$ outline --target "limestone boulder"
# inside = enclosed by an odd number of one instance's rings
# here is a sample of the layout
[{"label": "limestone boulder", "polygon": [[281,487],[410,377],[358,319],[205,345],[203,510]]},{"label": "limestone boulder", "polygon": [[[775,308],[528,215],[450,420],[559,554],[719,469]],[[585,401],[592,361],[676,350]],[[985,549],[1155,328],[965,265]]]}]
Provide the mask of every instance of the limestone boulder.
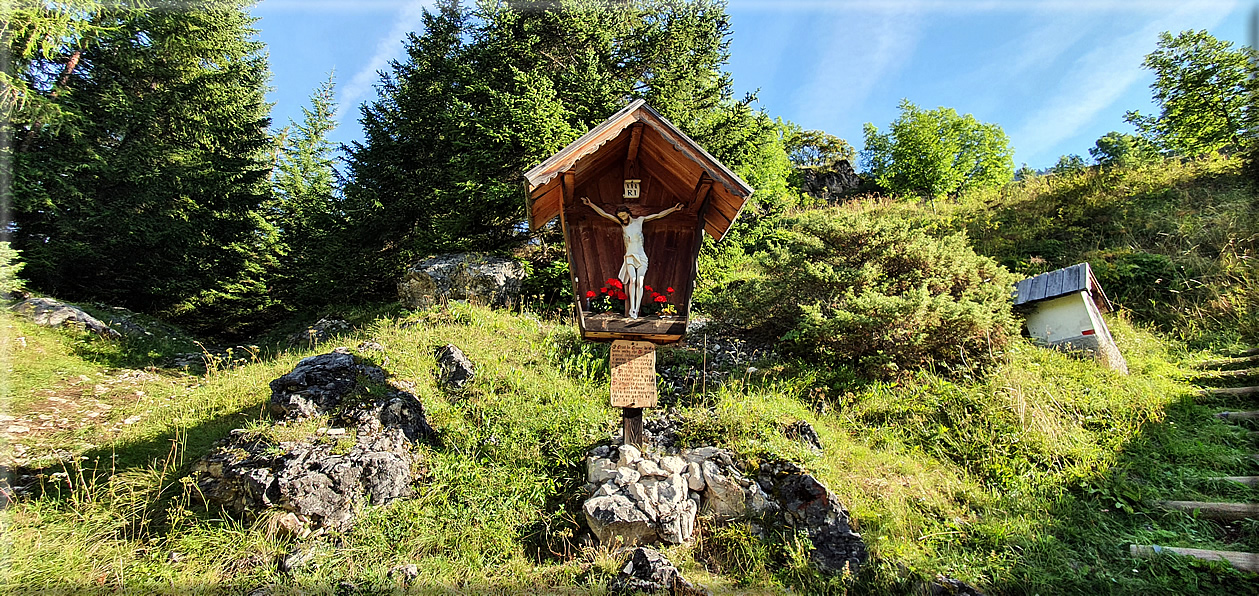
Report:
[{"label": "limestone boulder", "polygon": [[345,348],[338,348],[332,352],[309,357],[300,361],[292,371],[270,382],[272,393],[269,404],[272,413],[282,418],[296,419],[324,414],[339,406],[349,398],[360,393],[362,388],[358,380],[360,375],[372,381],[383,384],[387,377],[381,368],[356,358]]},{"label": "limestone boulder", "polygon": [[822,483],[795,464],[788,462],[767,462],[762,464],[757,476],[757,482],[774,504],[767,511],[766,520],[784,527],[806,530],[815,548],[810,554],[811,563],[822,573],[839,574],[847,570],[856,573],[869,556],[866,546],[860,535],[852,530],[848,513],[835,496]]},{"label": "limestone boulder", "polygon": [[411,393],[395,388],[368,394],[360,384],[360,377],[385,385],[387,381],[385,370],[354,357],[343,347],[332,352],[303,359],[287,374],[271,382],[271,407],[279,419],[277,425],[312,416],[325,416],[329,426],[302,438],[278,441],[265,429],[233,431],[192,466],[200,495],[206,502],[248,519],[269,510],[277,510],[276,523],[287,534],[298,538],[325,531],[343,531],[351,527],[358,513],[367,505],[383,505],[411,495],[417,461],[414,445],[433,436],[421,403]]},{"label": "limestone boulder", "polygon": [[657,535],[654,523],[648,515],[626,496],[618,494],[596,496],[587,500],[582,507],[589,527],[602,544],[634,545],[654,542]]},{"label": "limestone boulder", "polygon": [[678,570],[659,552],[647,547],[637,547],[632,552],[626,564],[609,585],[609,591],[615,593],[665,593],[677,595],[697,595],[707,593],[683,578]]},{"label": "limestone boulder", "polygon": [[400,302],[406,308],[426,308],[443,300],[471,300],[486,304],[503,304],[518,297],[525,274],[524,265],[512,259],[472,253],[453,253],[437,255],[418,261],[407,269],[397,285]]},{"label": "limestone boulder", "polygon": [[351,527],[358,512],[366,505],[382,505],[411,494],[413,456],[410,443],[399,428],[384,432],[357,434],[349,447],[316,438],[299,441],[278,442],[267,439],[259,433],[238,430],[216,445],[209,454],[194,464],[200,494],[208,502],[247,518],[271,508],[284,510],[310,531],[343,531]]},{"label": "limestone boulder", "polygon": [[437,365],[437,374],[439,381],[449,389],[461,389],[475,377],[475,367],[472,362],[459,348],[452,344],[446,344],[436,350],[435,356]]},{"label": "limestone boulder", "polygon": [[108,338],[120,338],[121,334],[110,327],[105,323],[87,313],[76,306],[49,298],[29,298],[12,307],[13,311],[29,318],[38,325],[49,327],[61,327],[88,331]]}]

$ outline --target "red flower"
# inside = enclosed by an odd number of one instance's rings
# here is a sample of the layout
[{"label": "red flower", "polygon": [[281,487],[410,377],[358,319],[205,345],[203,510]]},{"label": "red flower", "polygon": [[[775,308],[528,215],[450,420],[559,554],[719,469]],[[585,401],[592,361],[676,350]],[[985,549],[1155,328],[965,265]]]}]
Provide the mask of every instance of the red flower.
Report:
[{"label": "red flower", "polygon": [[591,290],[586,293],[586,297],[589,298],[593,298],[598,294],[593,290]]},{"label": "red flower", "polygon": [[615,297],[619,300],[626,300],[628,295],[624,292],[620,292],[618,291]]},{"label": "red flower", "polygon": [[673,293],[675,291],[674,288],[670,287],[668,287],[666,291],[669,293]]},{"label": "red flower", "polygon": [[652,288],[651,286],[647,285],[645,286],[644,287],[645,291],[655,293]]},{"label": "red flower", "polygon": [[618,289],[618,290],[623,289],[623,285],[621,281],[613,278],[608,280],[609,285]]},{"label": "red flower", "polygon": [[667,299],[665,296],[657,294],[654,299],[655,302],[660,303],[667,303]]},{"label": "red flower", "polygon": [[605,294],[609,293],[608,292],[608,288],[607,287],[603,287],[600,289],[600,293]]}]

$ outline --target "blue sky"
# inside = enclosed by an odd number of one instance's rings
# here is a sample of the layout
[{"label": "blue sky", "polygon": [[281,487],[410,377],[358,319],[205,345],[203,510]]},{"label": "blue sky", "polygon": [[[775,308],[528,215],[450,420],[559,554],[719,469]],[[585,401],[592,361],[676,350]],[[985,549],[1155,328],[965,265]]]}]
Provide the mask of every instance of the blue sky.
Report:
[{"label": "blue sky", "polygon": [[[737,96],[754,90],[767,113],[840,136],[861,150],[863,122],[885,128],[898,114],[897,106],[903,97],[925,108],[945,106],[1003,126],[1015,150],[1015,163],[1045,169],[1066,153],[1085,155],[1096,139],[1111,130],[1131,131],[1122,119],[1126,110],[1156,111],[1150,101],[1151,74],[1140,67],[1144,56],[1155,48],[1158,32],[1203,29],[1238,45],[1249,44],[1250,22],[1258,4],[1253,0],[730,0],[733,33],[730,68]],[[272,74],[273,119],[277,127],[299,118],[312,90],[335,70],[341,121],[331,138],[339,143],[359,139],[358,105],[374,98],[377,72],[402,55],[404,34],[420,27],[422,11],[432,0],[263,0],[254,9],[261,40],[267,44]]]}]

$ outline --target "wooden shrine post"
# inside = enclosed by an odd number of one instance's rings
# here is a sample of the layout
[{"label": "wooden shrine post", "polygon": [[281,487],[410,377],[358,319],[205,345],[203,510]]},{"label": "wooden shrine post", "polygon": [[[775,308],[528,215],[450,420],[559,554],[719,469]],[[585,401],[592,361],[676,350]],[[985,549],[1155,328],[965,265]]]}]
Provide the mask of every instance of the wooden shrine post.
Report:
[{"label": "wooden shrine post", "polygon": [[[703,233],[720,240],[737,217],[753,189],[643,101],[638,99],[524,175],[526,203],[531,231],[558,218],[564,236],[579,329],[585,341],[612,342],[610,404],[622,409],[625,443],[640,446],[643,441],[643,408],[656,407],[655,346],[681,341],[686,332]],[[629,286],[642,289],[641,296]]]}]

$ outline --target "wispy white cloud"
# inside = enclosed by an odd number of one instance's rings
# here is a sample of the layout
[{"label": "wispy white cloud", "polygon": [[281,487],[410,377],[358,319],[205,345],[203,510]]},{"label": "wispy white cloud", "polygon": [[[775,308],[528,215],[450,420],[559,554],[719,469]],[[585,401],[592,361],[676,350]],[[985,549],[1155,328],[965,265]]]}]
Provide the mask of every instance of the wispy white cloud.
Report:
[{"label": "wispy white cloud", "polygon": [[392,12],[404,9],[412,0],[267,0],[258,4],[255,10],[273,12],[332,12],[353,13],[376,12]]},{"label": "wispy white cloud", "polygon": [[[1185,0],[730,0],[731,9],[744,10],[801,11],[816,12],[820,11],[839,12],[850,14],[859,12],[878,13],[896,13],[911,9],[920,13],[944,13],[955,14],[1009,12],[1023,13],[1049,11],[1054,12],[1122,12],[1130,15],[1136,13],[1149,13],[1160,14],[1184,8]],[[1222,6],[1233,7],[1236,3],[1232,0],[1205,0],[1193,3],[1197,6],[1217,7]]]},{"label": "wispy white cloud", "polygon": [[826,27],[831,36],[820,44],[821,50],[815,57],[812,79],[802,82],[792,98],[799,122],[824,121],[863,103],[874,89],[902,67],[913,54],[918,44],[921,30],[921,15],[905,2],[903,10],[836,19]]},{"label": "wispy white cloud", "polygon": [[1055,93],[1043,103],[1011,137],[1021,155],[1037,155],[1074,136],[1115,103],[1133,85],[1138,83],[1146,74],[1140,67],[1145,54],[1150,50],[1159,32],[1215,27],[1237,4],[1206,1],[1181,3],[1177,9],[1152,20],[1135,32],[1106,41],[1078,59]]},{"label": "wispy white cloud", "polygon": [[394,25],[386,35],[380,38],[373,54],[367,61],[345,84],[340,86],[340,93],[337,100],[338,110],[335,118],[339,123],[347,113],[356,113],[358,105],[369,95],[379,78],[379,71],[384,70],[390,61],[400,58],[404,52],[403,39],[406,34],[415,30],[421,25],[425,8],[432,5],[432,0],[412,0],[399,7]]}]

